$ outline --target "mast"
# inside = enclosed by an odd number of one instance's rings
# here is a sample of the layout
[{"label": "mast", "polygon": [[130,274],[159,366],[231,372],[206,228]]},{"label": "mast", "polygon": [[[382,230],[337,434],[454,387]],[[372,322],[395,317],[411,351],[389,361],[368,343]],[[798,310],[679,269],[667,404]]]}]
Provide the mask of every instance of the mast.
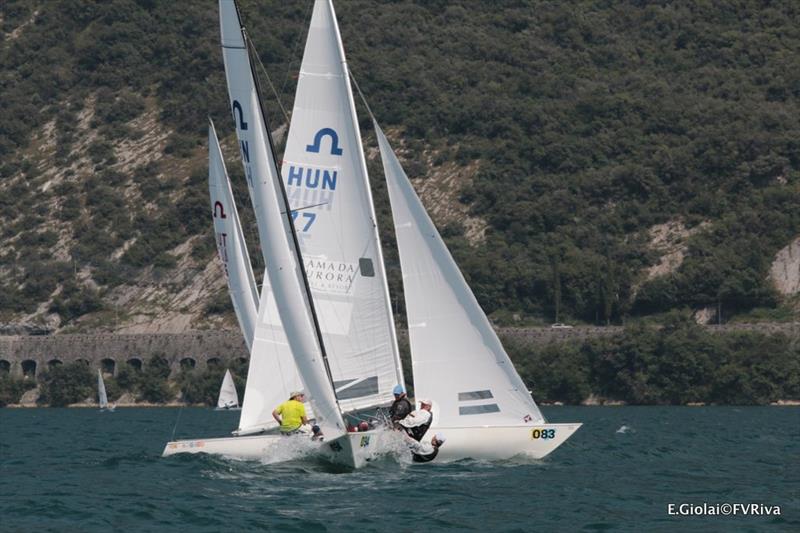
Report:
[{"label": "mast", "polygon": [[303,263],[292,249],[295,244],[293,227],[286,215],[286,202],[280,188],[280,179],[258,96],[239,12],[234,0],[219,0],[221,41],[231,107],[246,177],[266,264],[266,274],[258,309],[259,313],[239,430],[239,434],[274,425],[271,414],[273,406],[286,398],[289,392],[304,386],[318,422],[328,438],[335,438],[345,433],[342,415],[322,358],[322,352],[313,321],[302,274]]},{"label": "mast", "polygon": [[260,85],[253,62],[253,47],[249,45],[250,41],[242,21],[238,1],[234,1],[243,39],[247,50],[251,74],[254,82],[256,93],[256,98],[260,114],[265,127],[269,148],[271,154],[270,163],[274,168],[276,179],[279,185],[280,197],[284,206],[283,213],[290,229],[294,251],[303,284],[307,305],[310,311],[317,341],[321,352],[325,369],[339,412],[342,412],[336,392],[325,346],[305,267],[295,227],[291,209],[283,180],[276,166],[277,154],[266,113],[264,111]]}]

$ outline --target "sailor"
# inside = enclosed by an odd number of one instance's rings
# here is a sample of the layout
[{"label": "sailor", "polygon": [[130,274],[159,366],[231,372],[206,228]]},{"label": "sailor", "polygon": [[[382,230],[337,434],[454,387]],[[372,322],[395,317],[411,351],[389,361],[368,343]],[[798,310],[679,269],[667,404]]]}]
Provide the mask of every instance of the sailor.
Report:
[{"label": "sailor", "polygon": [[438,433],[428,442],[420,442],[407,438],[406,439],[407,443],[412,454],[412,460],[415,462],[429,462],[436,458],[440,448],[446,439],[442,434]]},{"label": "sailor", "polygon": [[407,416],[413,409],[413,408],[402,385],[399,384],[394,387],[393,392],[395,399],[389,409],[389,413],[392,423],[396,426],[398,422]]},{"label": "sailor", "polygon": [[408,436],[419,442],[431,425],[433,417],[431,411],[432,404],[430,400],[426,399],[420,399],[420,408],[411,412],[405,417],[398,421],[399,426],[405,431]]},{"label": "sailor", "polygon": [[314,441],[322,441],[324,440],[324,436],[321,430],[320,426],[316,424],[312,426],[312,435],[311,440]]},{"label": "sailor", "polygon": [[308,424],[305,408],[303,404],[304,396],[302,392],[296,391],[291,393],[289,400],[282,403],[272,412],[273,417],[280,425],[280,432],[284,435],[290,435],[296,433],[302,425]]}]

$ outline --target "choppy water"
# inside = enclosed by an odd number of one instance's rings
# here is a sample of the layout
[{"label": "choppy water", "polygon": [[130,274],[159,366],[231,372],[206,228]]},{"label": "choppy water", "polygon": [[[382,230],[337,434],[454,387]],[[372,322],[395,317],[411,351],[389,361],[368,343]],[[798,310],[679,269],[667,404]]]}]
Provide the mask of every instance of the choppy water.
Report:
[{"label": "choppy water", "polygon": [[[514,461],[492,464],[469,461],[419,466],[386,460],[355,472],[344,472],[323,463],[307,461],[268,465],[200,456],[159,457],[180,415],[176,438],[222,436],[235,427],[238,413],[197,409],[119,409],[111,414],[89,409],[0,409],[0,531],[234,531],[257,530],[298,531],[433,531],[450,530],[515,531],[631,530],[635,531],[708,530],[800,530],[800,408],[668,407],[545,407],[545,415],[553,422],[584,421],[584,427],[551,456],[541,461]],[[667,515],[668,503],[716,503],[753,502],[781,506],[782,516],[679,517]]]}]

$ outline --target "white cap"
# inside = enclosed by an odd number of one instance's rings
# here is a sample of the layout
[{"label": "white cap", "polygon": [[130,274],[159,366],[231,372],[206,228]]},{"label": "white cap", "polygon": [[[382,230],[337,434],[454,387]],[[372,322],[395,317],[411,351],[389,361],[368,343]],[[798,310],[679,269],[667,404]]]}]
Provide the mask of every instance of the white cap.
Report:
[{"label": "white cap", "polygon": [[432,402],[428,399],[419,399],[419,403],[422,405],[432,405]]},{"label": "white cap", "polygon": [[446,441],[446,437],[442,434],[441,433],[437,433],[434,437],[435,439],[441,443],[445,442]]}]

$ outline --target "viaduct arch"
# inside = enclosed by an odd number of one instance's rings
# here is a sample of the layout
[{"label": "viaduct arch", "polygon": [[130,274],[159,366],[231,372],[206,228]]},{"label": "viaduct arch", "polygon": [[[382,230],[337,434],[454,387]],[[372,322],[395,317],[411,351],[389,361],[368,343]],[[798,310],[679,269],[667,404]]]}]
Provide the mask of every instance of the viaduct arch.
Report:
[{"label": "viaduct arch", "polygon": [[0,336],[0,373],[18,377],[36,378],[42,372],[59,365],[79,361],[86,363],[93,369],[101,369],[106,375],[115,375],[124,364],[142,370],[153,356],[166,360],[173,376],[183,368],[205,369],[208,364],[220,363],[225,360],[248,359],[249,354],[240,331],[198,331],[179,334],[88,334],[70,335]]}]

